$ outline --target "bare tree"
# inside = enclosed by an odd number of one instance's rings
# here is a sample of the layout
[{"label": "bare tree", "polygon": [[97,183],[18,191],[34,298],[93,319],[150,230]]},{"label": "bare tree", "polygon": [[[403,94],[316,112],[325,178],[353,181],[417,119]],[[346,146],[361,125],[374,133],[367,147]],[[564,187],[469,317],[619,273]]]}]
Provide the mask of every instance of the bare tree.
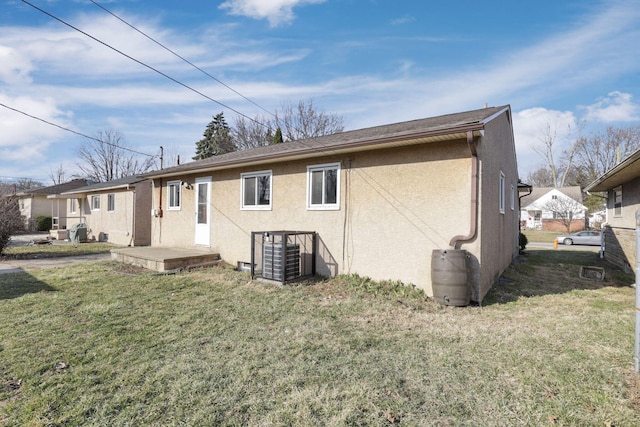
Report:
[{"label": "bare tree", "polygon": [[15,197],[2,197],[0,200],[0,253],[1,255],[10,240],[12,235],[24,228],[24,219],[20,213],[18,199]]},{"label": "bare tree", "polygon": [[[544,159],[549,174],[551,187],[564,187],[569,181],[573,167],[574,158],[581,145],[582,138],[578,137],[572,142],[568,149],[562,151],[558,146],[558,134],[556,125],[547,122],[539,137],[540,145],[536,145],[531,148]],[[573,133],[571,128],[569,128],[569,136]],[[582,127],[578,126],[578,134]]]},{"label": "bare tree", "polygon": [[338,133],[344,130],[343,120],[341,116],[329,113],[316,109],[313,104],[313,99],[306,101],[300,100],[297,105],[283,105],[281,111],[276,113],[274,129],[278,128],[282,129],[283,135],[285,141],[291,141],[328,135]]},{"label": "bare tree", "polygon": [[526,183],[535,187],[554,187],[554,181],[551,173],[548,167],[542,167],[538,169],[529,173],[526,179]]},{"label": "bare tree", "polygon": [[243,150],[256,147],[270,145],[273,143],[273,138],[271,135],[274,123],[265,116],[256,116],[252,121],[241,116],[236,119],[232,134],[233,139],[238,150]]},{"label": "bare tree", "polygon": [[599,132],[594,134],[589,137],[581,138],[579,148],[576,153],[575,163],[581,174],[579,178],[583,185],[590,183],[609,170],[622,160],[640,148],[640,125],[624,128],[615,128],[610,126],[603,132]]},{"label": "bare tree", "polygon": [[54,185],[63,184],[66,180],[66,174],[65,169],[62,163],[58,164],[58,165],[56,170],[50,169],[49,175],[48,176],[51,180],[53,184]]},{"label": "bare tree", "polygon": [[342,117],[316,109],[311,99],[307,101],[300,101],[296,104],[283,104],[282,108],[272,117],[258,115],[252,121],[241,116],[236,119],[232,134],[236,146],[241,150],[274,144],[282,142],[291,141],[327,135],[342,132],[344,129]]},{"label": "bare tree", "polygon": [[153,165],[154,156],[148,156],[130,149],[127,144],[123,135],[118,130],[106,130],[98,132],[95,140],[91,140],[84,143],[80,148],[78,152],[78,156],[80,160],[78,166],[87,178],[91,179],[97,182],[103,182],[143,173],[151,169]]},{"label": "bare tree", "polygon": [[542,209],[552,212],[553,218],[557,220],[566,228],[567,232],[571,232],[571,226],[574,219],[580,214],[584,214],[584,207],[577,201],[569,197],[557,197],[556,199],[552,199],[546,202],[542,207]]}]

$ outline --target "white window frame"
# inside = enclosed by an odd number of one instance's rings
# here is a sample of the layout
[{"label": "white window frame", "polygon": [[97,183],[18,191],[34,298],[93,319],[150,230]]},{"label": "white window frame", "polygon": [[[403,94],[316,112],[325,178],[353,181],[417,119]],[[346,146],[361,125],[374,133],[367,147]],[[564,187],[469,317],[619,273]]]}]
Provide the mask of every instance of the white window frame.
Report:
[{"label": "white window frame", "polygon": [[[181,210],[181,183],[180,179],[175,181],[167,181],[167,210]],[[174,195],[177,195],[177,203],[174,196],[172,198],[172,189],[176,189]]]},{"label": "white window frame", "polygon": [[[331,163],[307,166],[307,210],[340,210],[341,178],[341,165],[338,161],[337,163]],[[324,201],[326,181],[325,174],[327,170],[332,170],[336,170],[336,203],[327,203]],[[323,173],[322,193],[323,201],[319,204],[312,204],[312,173],[318,171],[322,171]]]},{"label": "white window frame", "polygon": [[499,185],[499,212],[502,214],[506,213],[505,212],[505,174],[501,171],[500,170]]},{"label": "white window frame", "polygon": [[[622,186],[618,186],[613,189],[613,207],[614,217],[622,217],[622,211],[623,191]],[[619,205],[618,207],[616,206]]]},{"label": "white window frame", "polygon": [[92,195],[91,198],[91,210],[94,211],[100,211],[100,205],[101,201],[100,199],[100,195]]},{"label": "white window frame", "polygon": [[69,212],[72,213],[72,214],[77,212],[77,199],[73,198],[69,199],[70,204],[69,208]]},{"label": "white window frame", "polygon": [[[241,173],[240,205],[242,210],[272,210],[273,193],[272,191],[273,185],[273,176],[271,170],[254,172]],[[262,177],[268,177],[269,179],[268,189],[269,199],[269,203],[264,205],[258,204],[258,178]],[[256,204],[245,204],[245,179],[255,178],[255,190],[254,199]]]},{"label": "white window frame", "polygon": [[510,204],[510,208],[512,211],[515,210],[515,189],[514,185],[511,185]]},{"label": "white window frame", "polygon": [[115,210],[115,193],[108,193],[107,196],[107,211],[110,212],[114,212]]}]

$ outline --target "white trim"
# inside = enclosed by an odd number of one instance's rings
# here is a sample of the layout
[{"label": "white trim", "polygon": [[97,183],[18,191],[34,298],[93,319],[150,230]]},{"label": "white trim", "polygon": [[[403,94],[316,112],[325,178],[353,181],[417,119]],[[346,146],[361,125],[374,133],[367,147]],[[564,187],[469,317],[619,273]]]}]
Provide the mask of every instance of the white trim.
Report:
[{"label": "white trim", "polygon": [[[194,229],[195,233],[194,238],[194,244],[198,246],[210,246],[211,236],[211,218],[212,204],[211,200],[212,194],[212,178],[210,177],[195,178],[194,190]],[[198,223],[199,193],[199,188],[200,184],[206,184],[206,223]]]},{"label": "white trim", "polygon": [[505,178],[505,174],[501,171],[500,170],[499,185],[499,212],[504,215],[505,211],[506,202],[505,199],[505,185],[506,187]]},{"label": "white trim", "polygon": [[[341,176],[341,164],[337,162],[335,163],[330,163],[307,166],[307,193],[306,200],[307,210],[340,210]],[[328,170],[332,170],[336,170],[336,203],[328,203],[324,202],[326,181],[324,172]],[[312,183],[311,174],[316,171],[323,171],[323,179],[321,192],[323,200],[321,204],[311,204],[312,190]]]},{"label": "white trim", "polygon": [[[181,182],[180,180],[167,181],[167,210],[181,210],[182,195]],[[178,199],[177,204],[171,205],[171,189],[174,185],[177,189],[177,193]]]},{"label": "white trim", "polygon": [[[91,211],[100,211],[101,205],[100,195],[91,195],[90,203]],[[95,207],[94,200],[96,200],[98,201],[97,206],[98,204],[97,208]]]},{"label": "white trim", "polygon": [[[273,177],[272,170],[266,170],[262,171],[241,173],[240,184],[240,210],[272,210],[273,194],[272,190],[273,188]],[[269,201],[268,205],[263,205],[257,204],[258,202],[257,197],[258,185],[257,178],[264,176],[268,176],[269,180],[268,189]],[[245,178],[256,178],[255,197],[256,205],[245,205]]]}]

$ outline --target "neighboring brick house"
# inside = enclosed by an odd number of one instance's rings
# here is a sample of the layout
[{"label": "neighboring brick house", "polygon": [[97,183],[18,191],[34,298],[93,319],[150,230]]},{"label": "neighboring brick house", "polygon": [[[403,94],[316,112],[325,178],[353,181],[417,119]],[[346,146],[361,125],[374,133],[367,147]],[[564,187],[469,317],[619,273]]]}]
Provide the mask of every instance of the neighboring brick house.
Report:
[{"label": "neighboring brick house", "polygon": [[473,300],[480,302],[518,253],[518,177],[510,106],[501,106],[351,131],[224,154],[146,174],[153,182],[152,246],[199,248],[217,253],[230,264],[251,262],[253,233],[274,230],[314,231],[317,236],[316,272],[321,275],[357,273],[377,280],[392,279],[414,284],[432,296],[431,256],[434,251],[466,250],[470,260],[469,282]]},{"label": "neighboring brick house", "polygon": [[604,235],[604,255],[607,260],[620,266],[629,272],[635,270],[636,260],[636,214],[640,208],[640,149],[608,171],[586,187],[585,190],[592,193],[601,192],[606,194],[606,220],[602,227]]},{"label": "neighboring brick house", "polygon": [[571,232],[585,230],[585,216],[587,208],[582,203],[582,192],[579,186],[571,186],[569,187],[533,187],[531,193],[521,198],[520,217],[522,228],[566,232],[569,225]]},{"label": "neighboring brick house", "polygon": [[32,232],[35,228],[35,219],[39,216],[48,216],[52,217],[53,229],[63,229],[67,228],[66,213],[66,200],[61,200],[48,198],[48,196],[71,190],[88,185],[92,182],[86,179],[75,179],[68,182],[60,184],[23,191],[16,194],[19,200],[20,210],[25,219],[25,227]]}]

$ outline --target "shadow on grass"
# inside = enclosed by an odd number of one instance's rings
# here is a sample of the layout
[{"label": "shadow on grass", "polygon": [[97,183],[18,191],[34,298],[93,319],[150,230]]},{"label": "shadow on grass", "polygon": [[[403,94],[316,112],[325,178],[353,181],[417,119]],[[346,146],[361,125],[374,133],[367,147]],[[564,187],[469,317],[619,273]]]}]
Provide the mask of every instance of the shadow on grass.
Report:
[{"label": "shadow on grass", "polygon": [[[599,253],[591,251],[571,250],[534,249],[527,250],[516,259],[512,265],[504,272],[500,280],[492,288],[483,300],[483,305],[499,304],[516,301],[523,298],[565,293],[577,290],[593,290],[608,287],[621,287],[628,286],[634,282],[634,276],[625,273],[618,267],[600,258]],[[605,277],[602,281],[580,278],[580,269],[583,266],[604,268]]]},{"label": "shadow on grass", "polygon": [[57,291],[57,289],[35,278],[31,275],[23,271],[24,272],[9,273],[0,275],[0,300],[7,300],[21,297],[21,296],[32,293],[36,293],[44,291],[48,292],[53,291]]}]

